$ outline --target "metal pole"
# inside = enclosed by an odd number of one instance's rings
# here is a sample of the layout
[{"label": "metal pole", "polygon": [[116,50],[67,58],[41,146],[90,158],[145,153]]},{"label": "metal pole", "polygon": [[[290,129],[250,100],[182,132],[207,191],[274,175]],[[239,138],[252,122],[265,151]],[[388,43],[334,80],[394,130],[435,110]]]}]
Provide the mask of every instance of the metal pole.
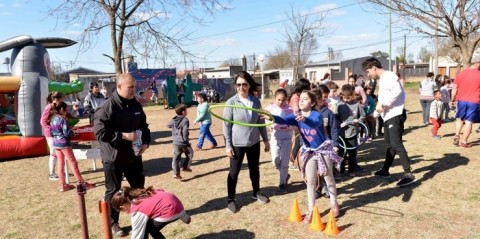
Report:
[{"label": "metal pole", "polygon": [[105,200],[103,197],[99,202],[99,211],[102,215],[102,219],[104,236],[105,239],[111,239],[113,238],[111,229],[110,212],[110,206],[109,202],[105,201]]},{"label": "metal pole", "polygon": [[406,36],[404,33],[404,49],[403,56],[404,54],[403,61],[403,68],[402,72],[404,73],[402,73],[404,80],[405,83],[406,81],[405,69],[406,67]]},{"label": "metal pole", "polygon": [[82,237],[83,239],[87,239],[89,238],[88,231],[88,226],[86,212],[84,195],[86,194],[86,188],[84,183],[78,183],[76,189],[77,189],[78,199],[79,211],[81,223]]},{"label": "metal pole", "polygon": [[263,101],[265,98],[265,86],[264,79],[263,64],[263,59],[260,61],[261,65],[261,75],[262,89],[261,100]]},{"label": "metal pole", "polygon": [[390,9],[389,16],[389,70],[392,71],[392,21],[391,12],[392,12]]}]

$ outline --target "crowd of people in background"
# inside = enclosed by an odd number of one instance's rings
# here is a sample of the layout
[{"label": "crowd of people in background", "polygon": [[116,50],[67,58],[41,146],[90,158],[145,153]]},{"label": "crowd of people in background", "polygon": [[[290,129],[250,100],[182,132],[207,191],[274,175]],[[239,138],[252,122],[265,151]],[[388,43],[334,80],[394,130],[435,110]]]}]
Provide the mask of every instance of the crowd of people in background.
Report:
[{"label": "crowd of people in background", "polygon": [[[236,187],[243,161],[246,156],[252,189],[252,199],[261,203],[268,203],[271,199],[260,189],[260,155],[262,142],[264,152],[270,152],[272,164],[278,171],[278,194],[288,193],[289,169],[298,168],[305,182],[308,207],[304,222],[310,224],[316,199],[324,192],[330,199],[330,207],[335,216],[339,216],[341,207],[337,201],[336,179],[355,177],[366,171],[358,163],[359,144],[370,143],[375,139],[383,136],[386,148],[383,166],[371,174],[388,179],[396,155],[398,155],[405,175],[396,184],[401,188],[416,182],[412,172],[411,161],[402,139],[407,113],[405,106],[405,79],[391,71],[385,70],[377,59],[371,58],[362,63],[362,67],[367,76],[351,74],[348,78],[348,83],[339,87],[327,72],[319,82],[311,82],[306,79],[299,79],[289,93],[282,84],[275,92],[273,100],[264,110],[258,95],[258,85],[248,72],[242,71],[234,76],[235,95],[226,101],[225,105],[242,106],[248,108],[225,107],[223,113],[223,135],[225,142],[225,153],[229,160],[226,203],[227,210],[233,213],[239,212]],[[125,237],[126,233],[118,224],[120,212],[132,213],[133,235],[143,236],[148,235],[162,237],[160,230],[166,225],[179,219],[188,224],[192,220],[177,197],[160,189],[146,188],[143,170],[142,156],[152,140],[145,113],[142,106],[135,97],[136,80],[129,74],[120,74],[117,79],[115,91],[100,90],[97,83],[92,83],[83,105],[85,112],[90,115],[96,138],[100,143],[105,182],[105,200],[112,202],[111,224],[112,234]],[[467,141],[475,123],[480,121],[480,57],[472,59],[472,66],[459,73],[454,80],[446,76],[428,73],[419,85],[422,125],[431,127],[431,137],[437,140],[441,139],[439,131],[443,123],[455,120],[454,144],[464,148],[473,147]],[[204,150],[204,139],[210,141],[209,149],[214,149],[219,145],[210,131],[212,119],[208,110],[210,101],[208,88],[198,94],[197,115],[193,124],[201,124],[198,142],[192,147],[189,136],[190,124],[187,117],[188,109],[182,102],[184,96],[181,80],[177,85],[177,96],[180,103],[175,108],[175,115],[167,125],[172,129],[173,153],[172,165],[173,179],[182,179],[181,172],[192,172],[191,165],[195,151]],[[76,178],[90,189],[96,186],[83,181],[70,145],[71,131],[67,124],[68,110],[61,93],[51,92],[41,120],[50,150],[49,159],[49,180],[60,180],[60,191],[69,191],[73,186],[66,184],[62,169],[66,158],[70,164]],[[149,100],[157,102],[157,84],[153,80],[148,87],[155,93]],[[270,120],[261,111],[270,112],[275,123],[265,127],[265,120]],[[257,127],[240,125],[232,122],[240,122],[260,125]],[[132,148],[132,143],[140,141],[139,149]],[[165,96],[167,85],[162,83],[161,89]],[[130,187],[121,187],[124,177]],[[78,111],[80,105],[76,104],[73,110]],[[59,166],[55,171],[57,159]]]}]

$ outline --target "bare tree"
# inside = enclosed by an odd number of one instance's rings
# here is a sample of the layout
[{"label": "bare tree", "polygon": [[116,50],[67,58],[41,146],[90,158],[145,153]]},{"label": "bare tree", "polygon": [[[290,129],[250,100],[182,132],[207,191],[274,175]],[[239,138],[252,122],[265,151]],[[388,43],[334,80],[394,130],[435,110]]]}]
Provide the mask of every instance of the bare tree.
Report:
[{"label": "bare tree", "polygon": [[268,53],[268,60],[265,65],[265,69],[267,70],[272,69],[280,69],[285,68],[292,67],[292,63],[290,59],[290,55],[288,50],[279,46],[277,46],[273,51]]},{"label": "bare tree", "polygon": [[480,35],[478,32],[480,29],[480,1],[476,0],[419,0],[415,1],[409,0],[397,0],[393,1],[379,0],[369,0],[369,2],[388,10],[390,10],[400,16],[407,29],[419,32],[429,36],[444,36],[450,39],[452,43],[451,47],[458,48],[461,53],[461,60],[464,66],[469,65],[474,52],[480,40]]},{"label": "bare tree", "polygon": [[388,58],[389,56],[389,54],[385,52],[380,51],[376,51],[369,54],[373,57],[380,58]]},{"label": "bare tree", "polygon": [[458,66],[460,66],[462,62],[461,59],[462,59],[460,50],[457,48],[452,48],[452,45],[454,45],[451,41],[450,39],[441,39],[439,42],[438,54],[442,56],[445,56],[449,58],[454,62],[456,62]]},{"label": "bare tree", "polygon": [[418,58],[419,60],[424,63],[425,62],[429,62],[431,56],[433,55],[432,52],[427,49],[427,47],[421,47],[420,51],[419,49]]},{"label": "bare tree", "polygon": [[[115,72],[122,73],[122,60],[125,50],[147,58],[159,59],[165,63],[165,58],[180,54],[182,61],[185,56],[194,57],[190,52],[184,50],[184,44],[190,33],[185,33],[184,19],[188,19],[202,24],[202,19],[198,17],[198,8],[210,14],[227,9],[230,0],[112,0],[63,0],[58,6],[50,10],[49,14],[70,24],[84,23],[84,29],[78,40],[80,44],[80,53],[88,50],[98,40],[98,34],[105,30],[109,30],[112,50]],[[171,13],[184,16],[181,20],[171,23]]]},{"label": "bare tree", "polygon": [[298,79],[298,75],[303,75],[304,68],[302,66],[307,63],[312,53],[318,49],[318,44],[317,37],[327,35],[328,32],[324,22],[328,12],[314,14],[302,13],[291,5],[290,12],[285,12],[289,19],[289,21],[285,27],[284,38],[287,45],[287,48],[290,53],[290,57],[293,67],[293,78],[295,83]]}]

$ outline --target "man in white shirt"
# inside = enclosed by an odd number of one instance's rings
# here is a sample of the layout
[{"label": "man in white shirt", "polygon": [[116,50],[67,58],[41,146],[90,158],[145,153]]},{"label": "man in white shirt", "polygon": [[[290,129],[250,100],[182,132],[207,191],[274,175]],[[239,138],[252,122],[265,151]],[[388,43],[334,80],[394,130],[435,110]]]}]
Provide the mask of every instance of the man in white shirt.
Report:
[{"label": "man in white shirt", "polygon": [[384,121],[384,139],[387,145],[387,149],[385,161],[382,169],[373,173],[374,175],[386,178],[390,177],[389,169],[392,165],[396,154],[400,155],[400,159],[404,172],[404,177],[396,185],[402,187],[415,182],[415,178],[411,172],[410,159],[402,141],[402,135],[404,128],[404,123],[406,119],[406,114],[404,110],[405,96],[405,92],[401,84],[397,75],[393,72],[384,70],[382,67],[380,62],[375,58],[371,58],[362,63],[363,70],[367,72],[369,76],[378,80],[379,87],[378,96],[378,102],[375,110],[380,114]]}]

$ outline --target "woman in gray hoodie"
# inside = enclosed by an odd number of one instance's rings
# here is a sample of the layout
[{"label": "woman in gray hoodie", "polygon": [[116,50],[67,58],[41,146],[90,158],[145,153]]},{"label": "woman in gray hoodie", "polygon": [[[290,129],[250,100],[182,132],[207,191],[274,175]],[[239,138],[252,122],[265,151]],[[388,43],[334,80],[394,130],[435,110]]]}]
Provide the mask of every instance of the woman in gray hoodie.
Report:
[{"label": "woman in gray hoodie", "polygon": [[[249,172],[253,190],[252,199],[256,200],[262,203],[269,203],[269,198],[260,192],[260,172],[259,168],[260,152],[260,135],[265,146],[265,153],[270,150],[266,127],[248,127],[230,123],[225,121],[223,125],[223,131],[225,139],[226,153],[230,160],[230,168],[227,181],[228,193],[228,200],[227,209],[234,214],[237,210],[237,206],[235,202],[236,187],[239,174],[244,157],[247,156]],[[234,77],[237,94],[230,98],[226,103],[228,105],[239,105],[257,109],[261,109],[261,103],[258,98],[254,96],[254,90],[258,85],[251,76],[250,74],[244,71],[240,71]],[[239,122],[263,124],[265,120],[260,118],[258,113],[248,110],[229,107],[225,107],[223,117],[226,119]]]}]

